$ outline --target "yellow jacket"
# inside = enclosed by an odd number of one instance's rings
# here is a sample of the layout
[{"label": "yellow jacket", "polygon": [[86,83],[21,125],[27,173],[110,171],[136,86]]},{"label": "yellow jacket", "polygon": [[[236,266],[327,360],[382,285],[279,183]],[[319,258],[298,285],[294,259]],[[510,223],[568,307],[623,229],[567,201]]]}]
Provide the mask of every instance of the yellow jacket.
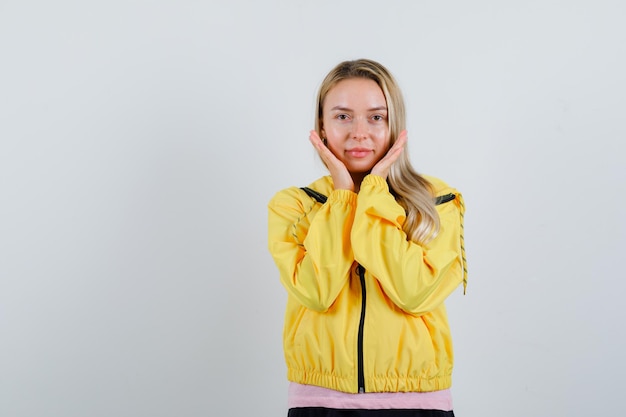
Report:
[{"label": "yellow jacket", "polygon": [[463,243],[463,202],[460,194],[438,179],[426,177],[433,185],[436,196],[452,194],[437,206],[441,226],[439,235],[426,245],[420,245],[408,240],[402,228],[406,213],[389,191],[387,183],[381,176],[369,175],[363,180],[358,194],[345,190],[334,190],[331,177],[327,175],[311,184],[310,188],[329,197],[323,205],[295,186],[278,192],[269,203],[269,249],[279,270],[281,281],[288,293],[284,329],[284,352],[290,381],[320,386],[349,393],[372,392],[433,391],[450,388],[453,363],[452,343],[444,302],[445,298],[466,279]]}]

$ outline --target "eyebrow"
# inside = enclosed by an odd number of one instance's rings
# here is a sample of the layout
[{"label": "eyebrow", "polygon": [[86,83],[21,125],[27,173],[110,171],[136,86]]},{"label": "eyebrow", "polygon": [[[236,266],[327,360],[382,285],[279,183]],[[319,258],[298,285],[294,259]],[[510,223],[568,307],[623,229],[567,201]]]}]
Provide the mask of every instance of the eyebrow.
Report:
[{"label": "eyebrow", "polygon": [[[332,108],[329,110],[334,111],[338,110],[341,111],[353,111],[353,109],[341,106],[336,106]],[[372,108],[366,110],[369,111],[378,111],[382,110],[387,111],[387,107],[385,106],[380,106]]]}]

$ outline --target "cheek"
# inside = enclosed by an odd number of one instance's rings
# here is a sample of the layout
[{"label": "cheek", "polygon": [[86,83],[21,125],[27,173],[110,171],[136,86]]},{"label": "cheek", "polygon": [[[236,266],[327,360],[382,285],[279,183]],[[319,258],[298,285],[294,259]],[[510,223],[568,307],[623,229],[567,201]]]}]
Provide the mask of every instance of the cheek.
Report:
[{"label": "cheek", "polygon": [[376,140],[380,145],[382,147],[386,149],[390,148],[390,135],[387,129],[385,129],[378,132],[377,132],[376,136]]},{"label": "cheek", "polygon": [[343,151],[343,141],[339,140],[338,140],[331,135],[329,134],[326,145],[327,147],[336,158],[340,160],[343,160],[344,156]]},{"label": "cheek", "polygon": [[345,135],[342,135],[340,131],[331,127],[331,128],[325,130],[325,136],[327,140],[327,146],[333,153],[333,154],[337,155],[337,150],[342,148],[345,141]]},{"label": "cheek", "polygon": [[342,131],[341,126],[337,126],[336,124],[330,123],[325,123],[324,125],[324,129],[327,138],[334,138],[338,139],[342,137]]}]

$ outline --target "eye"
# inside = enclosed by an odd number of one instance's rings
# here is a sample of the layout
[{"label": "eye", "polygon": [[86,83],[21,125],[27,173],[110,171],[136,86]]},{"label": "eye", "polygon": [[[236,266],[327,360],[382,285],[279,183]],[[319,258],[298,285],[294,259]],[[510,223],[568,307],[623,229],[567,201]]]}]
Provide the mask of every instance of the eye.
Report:
[{"label": "eye", "polygon": [[384,116],[380,115],[376,115],[372,116],[372,118],[374,121],[381,121],[385,120]]},{"label": "eye", "polygon": [[349,118],[350,117],[346,114],[339,114],[335,117],[339,120],[348,120]]}]

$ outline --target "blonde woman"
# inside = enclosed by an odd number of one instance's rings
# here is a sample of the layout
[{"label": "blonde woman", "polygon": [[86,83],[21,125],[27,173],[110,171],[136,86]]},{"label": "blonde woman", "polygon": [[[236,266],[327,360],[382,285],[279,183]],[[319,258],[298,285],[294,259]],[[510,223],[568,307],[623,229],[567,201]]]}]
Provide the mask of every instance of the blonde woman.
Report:
[{"label": "blonde woman", "polygon": [[460,194],[438,179],[417,174],[408,159],[404,104],[398,85],[387,69],[377,62],[363,59],[339,63],[324,79],[318,94],[315,130],[310,132],[310,140],[330,173],[304,188],[291,187],[277,193],[269,203],[269,248],[288,294],[284,328],[284,351],[290,384],[288,400],[289,416],[453,416],[450,387],[453,362],[452,343],[444,302],[448,295],[467,279],[463,243],[463,202]]}]

